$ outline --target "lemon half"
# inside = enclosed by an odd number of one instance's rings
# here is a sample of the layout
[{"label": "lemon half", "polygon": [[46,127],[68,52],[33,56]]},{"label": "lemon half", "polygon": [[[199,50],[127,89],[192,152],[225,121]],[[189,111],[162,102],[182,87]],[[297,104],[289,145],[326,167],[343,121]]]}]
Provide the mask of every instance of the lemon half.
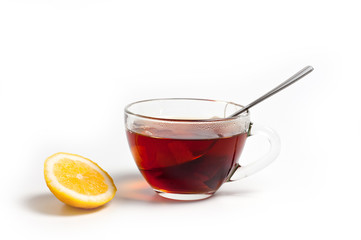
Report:
[{"label": "lemon half", "polygon": [[46,183],[52,193],[61,201],[70,206],[89,209],[101,206],[108,202],[115,196],[116,188],[112,179],[107,172],[102,169],[94,162],[84,157],[74,154],[59,152],[47,158],[44,164],[44,175]]}]

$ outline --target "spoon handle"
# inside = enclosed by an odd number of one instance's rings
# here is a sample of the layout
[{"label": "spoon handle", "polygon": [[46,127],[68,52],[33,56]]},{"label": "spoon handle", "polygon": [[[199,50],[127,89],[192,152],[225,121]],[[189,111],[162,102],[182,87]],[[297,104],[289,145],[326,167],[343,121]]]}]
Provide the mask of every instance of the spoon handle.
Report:
[{"label": "spoon handle", "polygon": [[228,117],[234,117],[242,113],[255,105],[259,103],[278,92],[289,86],[305,76],[314,70],[315,69],[311,66],[306,66],[306,67],[302,69],[298,72],[289,78],[285,81],[257,99],[252,102],[243,108],[239,110],[233,114]]}]

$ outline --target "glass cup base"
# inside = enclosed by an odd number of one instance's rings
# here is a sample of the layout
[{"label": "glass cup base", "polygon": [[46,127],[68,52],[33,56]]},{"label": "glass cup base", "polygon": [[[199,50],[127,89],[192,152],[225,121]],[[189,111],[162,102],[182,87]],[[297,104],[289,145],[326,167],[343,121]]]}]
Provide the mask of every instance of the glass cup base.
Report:
[{"label": "glass cup base", "polygon": [[156,193],[162,197],[169,199],[175,200],[186,201],[192,201],[205,199],[211,197],[214,193],[193,194],[181,194],[171,193],[161,192],[157,190],[154,190]]}]

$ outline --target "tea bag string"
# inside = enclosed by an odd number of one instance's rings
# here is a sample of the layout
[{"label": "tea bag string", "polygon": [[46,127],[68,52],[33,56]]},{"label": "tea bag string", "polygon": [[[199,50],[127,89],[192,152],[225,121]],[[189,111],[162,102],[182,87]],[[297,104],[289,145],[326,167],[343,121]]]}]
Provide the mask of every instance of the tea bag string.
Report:
[{"label": "tea bag string", "polygon": [[280,91],[291,85],[305,76],[314,70],[315,69],[311,66],[306,66],[285,81],[268,92],[250,103],[243,108],[237,111],[231,115],[226,118],[229,118],[234,117],[246,111],[252,107],[266,99]]}]

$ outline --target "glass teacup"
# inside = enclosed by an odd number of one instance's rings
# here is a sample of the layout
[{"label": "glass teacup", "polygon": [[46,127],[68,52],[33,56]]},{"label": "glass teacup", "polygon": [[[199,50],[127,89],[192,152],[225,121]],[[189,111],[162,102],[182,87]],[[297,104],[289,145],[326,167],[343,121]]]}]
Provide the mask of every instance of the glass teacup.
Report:
[{"label": "glass teacup", "polygon": [[[279,138],[273,130],[256,125],[250,122],[250,115],[248,111],[236,117],[226,118],[243,107],[241,105],[229,102],[201,99],[179,98],[169,98],[167,99],[155,99],[136,102],[125,107],[125,121],[128,141],[131,151],[139,170],[152,188],[161,196],[172,199],[181,200],[197,200],[210,197],[218,190],[223,183],[236,180],[250,175],[264,168],[276,158],[280,150],[280,143]],[[270,150],[267,155],[252,163],[241,167],[238,161],[247,138],[257,134],[265,135],[271,145]]]}]

